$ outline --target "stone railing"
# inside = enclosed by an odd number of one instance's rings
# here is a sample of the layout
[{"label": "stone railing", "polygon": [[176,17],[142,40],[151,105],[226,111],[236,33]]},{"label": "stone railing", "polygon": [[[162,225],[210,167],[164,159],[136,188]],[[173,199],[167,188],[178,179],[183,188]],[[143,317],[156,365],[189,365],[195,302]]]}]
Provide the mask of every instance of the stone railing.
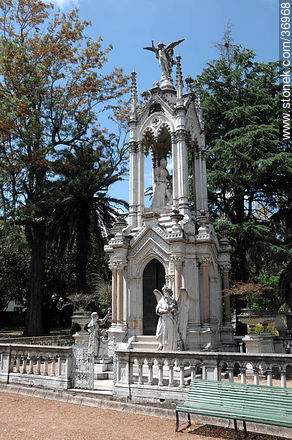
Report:
[{"label": "stone railing", "polygon": [[4,343],[9,344],[39,345],[52,346],[50,345],[57,346],[71,346],[74,342],[73,337],[69,335],[51,335],[47,336],[29,337],[14,336],[0,337],[0,344]]},{"label": "stone railing", "polygon": [[12,384],[19,384],[33,386],[37,386],[55,389],[67,389],[71,387],[72,381],[72,368],[73,362],[72,347],[50,346],[13,344],[6,344],[0,343],[0,382]]},{"label": "stone railing", "polygon": [[113,395],[131,398],[137,398],[141,397],[155,399],[185,400],[188,385],[191,379],[196,377],[206,379],[235,381],[243,383],[250,383],[286,387],[291,372],[292,376],[292,355],[274,354],[260,354],[205,352],[159,352],[153,353],[128,350],[116,350],[114,356],[114,374]]}]

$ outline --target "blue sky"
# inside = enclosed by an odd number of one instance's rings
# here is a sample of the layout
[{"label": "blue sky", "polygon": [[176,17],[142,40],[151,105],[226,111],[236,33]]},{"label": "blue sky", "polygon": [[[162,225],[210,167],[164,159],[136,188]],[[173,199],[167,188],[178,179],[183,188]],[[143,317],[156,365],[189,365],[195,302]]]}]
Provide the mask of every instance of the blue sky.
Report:
[{"label": "blue sky", "polygon": [[[161,41],[167,44],[178,39],[185,38],[184,42],[176,48],[175,55],[182,55],[182,68],[184,76],[190,75],[194,77],[201,72],[208,62],[217,57],[217,51],[214,44],[220,41],[225,29],[227,21],[231,21],[235,43],[256,51],[258,60],[267,62],[278,59],[278,0],[123,0],[53,0],[65,13],[74,7],[79,7],[79,14],[81,19],[91,20],[92,25],[88,32],[94,39],[101,35],[105,46],[112,44],[114,49],[109,53],[106,71],[116,67],[122,67],[127,74],[133,70],[137,71],[137,85],[139,93],[151,87],[154,80],[160,80],[160,72],[158,64],[153,53],[142,50],[143,46],[150,46],[152,38],[156,44]],[[128,183],[124,182],[112,188],[111,193],[121,198],[128,199]],[[108,121],[101,121],[106,125]]]}]

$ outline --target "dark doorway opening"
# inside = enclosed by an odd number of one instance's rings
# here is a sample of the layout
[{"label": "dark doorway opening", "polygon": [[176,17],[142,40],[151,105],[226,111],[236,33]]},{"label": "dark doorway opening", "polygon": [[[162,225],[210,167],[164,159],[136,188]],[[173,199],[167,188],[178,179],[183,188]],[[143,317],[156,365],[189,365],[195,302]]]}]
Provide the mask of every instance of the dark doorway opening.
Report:
[{"label": "dark doorway opening", "polygon": [[157,303],[155,296],[153,293],[153,289],[159,289],[160,291],[165,283],[165,271],[163,265],[157,260],[153,258],[146,266],[144,270],[143,277],[143,335],[155,335],[158,318],[155,311]]}]

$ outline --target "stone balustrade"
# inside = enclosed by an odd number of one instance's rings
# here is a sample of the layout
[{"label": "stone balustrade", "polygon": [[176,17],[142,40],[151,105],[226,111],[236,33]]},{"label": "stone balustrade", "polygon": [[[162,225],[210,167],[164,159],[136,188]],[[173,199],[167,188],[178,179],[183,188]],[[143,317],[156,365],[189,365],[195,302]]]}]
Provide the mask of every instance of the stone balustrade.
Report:
[{"label": "stone balustrade", "polygon": [[32,345],[12,344],[6,344],[0,343],[0,382],[44,387],[55,389],[67,389],[71,387],[72,381],[72,368],[73,362],[72,347]]},{"label": "stone balustrade", "polygon": [[276,354],[256,354],[216,352],[159,352],[153,353],[128,350],[116,350],[114,357],[114,374],[113,395],[131,398],[139,397],[173,400],[185,400],[187,392],[187,386],[192,378],[199,377],[203,379],[237,381],[243,383],[250,383],[286,387],[290,374],[292,379],[292,355]]}]

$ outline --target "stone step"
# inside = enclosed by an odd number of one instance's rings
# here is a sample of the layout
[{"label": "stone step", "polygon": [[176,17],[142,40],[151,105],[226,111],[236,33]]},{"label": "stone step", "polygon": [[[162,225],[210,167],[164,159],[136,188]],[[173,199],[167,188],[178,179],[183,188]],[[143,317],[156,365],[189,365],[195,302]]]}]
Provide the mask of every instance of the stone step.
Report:
[{"label": "stone step", "polygon": [[113,380],[113,372],[103,372],[101,373],[94,373],[94,380]]},{"label": "stone step", "polygon": [[135,336],[131,341],[130,346],[129,344],[129,349],[132,349],[140,351],[157,351],[159,345],[154,335],[141,335],[139,336]]},{"label": "stone step", "polygon": [[112,372],[113,370],[113,364],[107,364],[99,363],[95,363],[94,366],[94,372],[97,373]]},{"label": "stone step", "polygon": [[152,341],[156,342],[156,338],[155,335],[141,335],[139,336],[135,336],[135,341]]},{"label": "stone step", "polygon": [[158,345],[160,345],[156,342],[157,343],[147,342],[132,342],[130,349],[132,349],[142,351],[155,351],[158,349]]}]

